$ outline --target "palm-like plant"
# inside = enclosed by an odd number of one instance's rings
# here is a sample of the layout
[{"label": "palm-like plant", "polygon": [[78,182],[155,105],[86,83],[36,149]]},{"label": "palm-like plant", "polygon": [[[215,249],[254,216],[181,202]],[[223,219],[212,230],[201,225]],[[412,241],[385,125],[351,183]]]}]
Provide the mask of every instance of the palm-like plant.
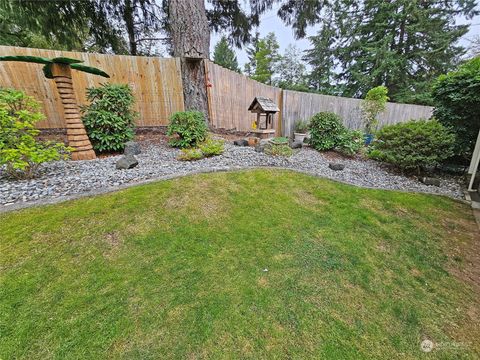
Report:
[{"label": "palm-like plant", "polygon": [[72,160],[86,160],[95,159],[96,156],[81,119],[79,107],[77,103],[72,81],[71,70],[72,69],[109,78],[109,75],[101,70],[80,64],[83,61],[71,58],[61,57],[50,59],[32,56],[1,56],[0,61],[17,61],[44,64],[43,71],[46,77],[54,80],[63,105],[65,124],[66,122],[68,144],[74,149],[72,156]]}]

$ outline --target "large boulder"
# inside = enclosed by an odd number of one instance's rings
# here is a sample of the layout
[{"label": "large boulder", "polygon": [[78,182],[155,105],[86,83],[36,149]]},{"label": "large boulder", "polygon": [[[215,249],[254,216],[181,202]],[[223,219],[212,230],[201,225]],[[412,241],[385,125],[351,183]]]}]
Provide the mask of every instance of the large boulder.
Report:
[{"label": "large boulder", "polygon": [[134,155],[125,155],[117,161],[116,165],[116,169],[122,170],[126,169],[130,169],[135,167],[138,165],[138,161],[135,157]]},{"label": "large boulder", "polygon": [[440,179],[436,178],[428,177],[425,177],[421,178],[421,180],[425,185],[434,186],[440,187],[441,183]]},{"label": "large boulder", "polygon": [[125,145],[124,151],[124,155],[137,155],[141,153],[141,151],[139,143],[132,141],[128,141]]}]

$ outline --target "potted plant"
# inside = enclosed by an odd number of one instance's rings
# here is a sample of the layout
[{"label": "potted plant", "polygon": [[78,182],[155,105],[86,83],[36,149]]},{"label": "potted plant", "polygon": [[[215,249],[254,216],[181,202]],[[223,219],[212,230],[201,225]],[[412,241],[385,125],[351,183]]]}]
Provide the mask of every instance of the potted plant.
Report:
[{"label": "potted plant", "polygon": [[305,138],[307,135],[309,127],[309,125],[308,121],[304,120],[299,120],[295,123],[294,134],[294,141],[303,143]]},{"label": "potted plant", "polygon": [[374,133],[376,130],[378,125],[378,121],[377,116],[386,110],[386,105],[389,98],[387,95],[389,90],[384,86],[377,86],[377,87],[370,89],[367,94],[361,105],[361,110],[365,128],[365,144],[368,145],[373,141],[374,137]]}]

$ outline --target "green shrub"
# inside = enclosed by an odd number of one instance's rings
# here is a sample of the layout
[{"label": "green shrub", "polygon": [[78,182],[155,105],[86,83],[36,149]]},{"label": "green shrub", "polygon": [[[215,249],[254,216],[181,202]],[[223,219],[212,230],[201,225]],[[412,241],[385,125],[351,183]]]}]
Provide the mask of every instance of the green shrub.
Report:
[{"label": "green shrub", "polygon": [[207,135],[207,130],[208,130],[203,113],[198,111],[186,111],[184,112],[177,112],[172,115],[170,119],[170,123],[167,130],[167,135],[170,136],[169,144],[174,147],[186,148],[189,147],[194,147],[205,140]]},{"label": "green shrub", "polygon": [[36,141],[39,131],[35,127],[35,123],[44,119],[44,115],[39,110],[40,106],[33,98],[28,96],[21,91],[10,89],[0,89],[0,165],[4,165],[7,173],[11,177],[20,179],[27,178],[31,178],[35,176],[40,165],[45,162],[69,158],[68,154],[72,149],[67,147],[62,143]]},{"label": "green shrub", "polygon": [[222,140],[216,140],[209,138],[204,142],[202,143],[198,146],[201,151],[205,157],[209,157],[219,155],[223,153],[224,151],[224,141]]},{"label": "green shrub", "polygon": [[307,133],[309,128],[309,122],[305,120],[299,120],[295,122],[294,132],[298,133],[303,134]]},{"label": "green shrub", "polygon": [[203,152],[198,148],[183,148],[182,150],[181,148],[181,153],[178,157],[179,160],[186,161],[198,160],[203,158],[204,156]]},{"label": "green shrub", "polygon": [[83,117],[82,119],[93,147],[98,152],[104,152],[119,151],[123,150],[126,142],[132,140],[134,136],[134,122],[137,114],[131,109],[135,100],[131,88],[125,84],[102,84],[100,87],[87,89],[87,98],[90,102],[90,105],[82,107]]},{"label": "green shrub", "polygon": [[341,133],[339,134],[335,148],[335,150],[342,154],[346,156],[352,156],[359,152],[364,144],[364,135],[362,131],[353,131],[346,129]]},{"label": "green shrub", "polygon": [[434,84],[432,94],[435,106],[434,115],[442,124],[450,128],[456,135],[456,139],[454,151],[455,155],[462,163],[469,163],[480,127],[480,58],[477,57],[464,64],[457,70],[441,76]]},{"label": "green shrub", "polygon": [[397,166],[403,170],[415,170],[418,172],[429,167],[434,167],[453,154],[453,145],[456,137],[446,128],[436,120],[434,119],[429,121],[425,120],[412,121],[383,127],[377,134],[377,138],[374,142],[368,155],[374,159],[387,162]]},{"label": "green shrub", "polygon": [[270,143],[271,143],[275,145],[288,145],[289,141],[290,140],[286,137],[275,137],[271,139],[270,138]]},{"label": "green shrub", "polygon": [[369,90],[365,98],[361,104],[361,108],[366,134],[372,134],[376,129],[378,125],[378,121],[377,117],[381,112],[385,111],[387,102],[389,100],[388,93],[388,89],[384,86],[378,86]]},{"label": "green shrub", "polygon": [[264,152],[269,155],[276,156],[285,156],[287,157],[292,155],[293,153],[292,149],[287,145],[281,144],[283,145],[278,145],[270,144],[270,146],[266,146]]},{"label": "green shrub", "polygon": [[310,145],[317,150],[324,151],[334,149],[338,141],[338,138],[345,130],[340,117],[334,113],[330,112],[320,112],[313,116],[310,121]]}]

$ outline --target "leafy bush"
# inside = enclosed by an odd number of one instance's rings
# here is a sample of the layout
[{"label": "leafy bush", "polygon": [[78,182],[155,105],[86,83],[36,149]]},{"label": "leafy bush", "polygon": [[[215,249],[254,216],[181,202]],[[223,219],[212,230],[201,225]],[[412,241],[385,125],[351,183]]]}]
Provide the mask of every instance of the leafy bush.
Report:
[{"label": "leafy bush", "polygon": [[277,145],[271,144],[270,146],[266,146],[264,152],[269,155],[276,156],[291,156],[293,153],[292,149],[287,145],[281,144],[283,145]]},{"label": "leafy bush", "polygon": [[209,157],[222,154],[224,151],[224,141],[222,140],[216,140],[209,138],[207,140],[199,145],[199,148],[205,157]]},{"label": "leafy bush", "polygon": [[377,115],[386,110],[386,104],[389,99],[388,95],[388,89],[384,86],[378,86],[369,90],[365,98],[362,102],[361,107],[365,129],[365,131],[369,134],[373,133],[376,129],[378,122]]},{"label": "leafy bush", "polygon": [[348,156],[352,156],[359,152],[362,147],[364,143],[364,136],[362,132],[357,130],[353,131],[346,129],[341,133],[340,133],[337,139],[335,150],[344,155]]},{"label": "leafy bush", "polygon": [[415,170],[418,172],[429,167],[434,167],[453,154],[453,145],[456,137],[446,128],[436,120],[434,119],[429,121],[425,120],[412,121],[383,127],[377,134],[377,139],[374,143],[369,154],[371,158],[378,160],[387,162],[397,166],[403,170]]},{"label": "leafy bush", "polygon": [[454,153],[462,162],[466,163],[470,160],[475,144],[480,127],[480,58],[477,57],[464,64],[456,71],[440,76],[434,85],[432,95],[435,103],[434,116],[444,125],[450,128],[456,135],[456,139]]},{"label": "leafy bush", "polygon": [[338,138],[345,130],[340,117],[334,113],[330,112],[320,112],[313,116],[310,121],[310,145],[317,150],[322,151],[330,150],[334,148],[338,142]]},{"label": "leafy bush", "polygon": [[181,148],[181,153],[178,157],[179,160],[186,161],[198,160],[203,158],[204,156],[203,152],[198,148],[183,148],[182,150]]},{"label": "leafy bush", "polygon": [[39,110],[40,106],[33,98],[28,96],[21,91],[10,89],[0,89],[0,165],[4,165],[8,175],[14,178],[31,178],[35,176],[40,165],[45,162],[68,158],[68,152],[73,149],[65,147],[64,143],[46,142],[42,142],[35,140],[40,131],[35,128],[35,123],[44,119],[44,115]]},{"label": "leafy bush", "polygon": [[133,139],[134,135],[134,122],[136,114],[132,109],[135,100],[131,88],[125,84],[102,84],[100,87],[87,89],[87,98],[90,102],[90,105],[82,107],[83,115],[83,122],[94,149],[98,152],[120,151],[124,149],[125,143]]},{"label": "leafy bush", "polygon": [[303,134],[307,133],[309,128],[309,122],[305,120],[298,120],[295,124],[294,132],[298,133]]},{"label": "leafy bush", "polygon": [[202,112],[196,111],[186,111],[184,112],[177,112],[172,115],[170,119],[170,123],[167,130],[167,135],[170,136],[169,144],[174,147],[186,148],[189,147],[195,147],[206,139],[208,129]]}]

